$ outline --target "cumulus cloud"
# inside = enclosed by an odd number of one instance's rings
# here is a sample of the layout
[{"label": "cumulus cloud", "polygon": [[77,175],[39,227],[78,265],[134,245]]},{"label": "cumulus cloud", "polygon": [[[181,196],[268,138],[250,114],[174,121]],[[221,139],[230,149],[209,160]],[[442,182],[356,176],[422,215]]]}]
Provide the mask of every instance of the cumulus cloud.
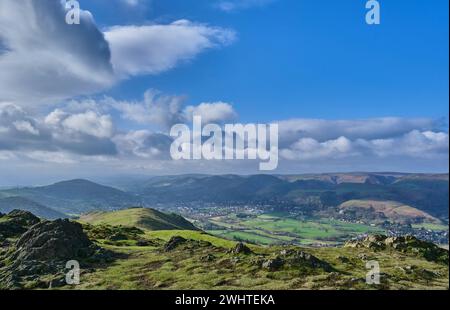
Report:
[{"label": "cumulus cloud", "polygon": [[111,137],[114,130],[112,121],[110,115],[99,115],[92,111],[87,111],[87,112],[80,114],[71,115],[64,119],[64,120],[61,124],[65,129],[73,131],[78,131],[85,134],[96,137],[101,138],[106,138]]},{"label": "cumulus cloud", "polygon": [[147,74],[157,74],[173,68],[180,62],[190,60],[205,50],[229,44],[233,42],[235,38],[235,33],[231,30],[194,23],[186,20],[180,20],[167,25],[123,26],[112,27],[105,32],[105,36],[110,44],[112,52],[112,61],[116,72],[119,76],[124,77],[132,75]]},{"label": "cumulus cloud", "polygon": [[166,95],[154,89],[150,89],[144,93],[144,97],[142,101],[118,101],[112,98],[107,98],[102,101],[103,105],[107,105],[120,112],[121,117],[127,120],[135,122],[142,125],[156,125],[167,131],[173,124],[191,122],[194,115],[201,115],[203,123],[216,122],[221,123],[233,120],[237,118],[237,114],[230,104],[222,102],[206,103],[202,103],[196,106],[184,106],[185,96],[170,95]]},{"label": "cumulus cloud", "polygon": [[[233,42],[235,35],[233,31],[183,20],[163,25],[128,26],[113,26],[104,33],[98,29],[90,12],[82,10],[80,25],[69,25],[65,23],[66,9],[60,0],[37,1],[33,0],[1,0],[0,5],[0,101],[12,101],[23,106],[38,104],[49,104],[73,97],[95,93],[104,90],[129,77],[144,74],[157,74],[171,69],[181,62],[190,60],[200,53],[206,50],[223,46]],[[128,1],[131,6],[138,1]]]},{"label": "cumulus cloud", "polygon": [[320,142],[336,139],[340,137],[345,137],[351,140],[362,139],[385,139],[406,134],[414,130],[425,131],[442,131],[442,122],[427,118],[409,118],[385,117],[383,118],[357,119],[355,120],[335,120],[313,119],[296,119],[279,121],[280,141],[281,146],[288,146],[302,138],[312,138]]},{"label": "cumulus cloud", "polygon": [[327,140],[322,142],[316,140],[312,138],[302,138],[288,147],[282,149],[280,153],[283,158],[290,160],[303,160],[319,159],[323,160],[330,159],[343,159],[344,161],[350,161],[355,157],[360,157],[369,162],[375,157],[379,158],[402,157],[407,161],[411,158],[436,159],[448,159],[449,145],[449,138],[448,133],[440,132],[413,130],[398,136],[387,138],[369,139],[359,138],[352,140],[346,137],[342,136],[336,139]]},{"label": "cumulus cloud", "polygon": [[[99,102],[92,100],[81,102],[70,101],[65,105],[41,117],[34,117],[22,108],[10,103],[0,103],[0,160],[10,162],[14,160],[23,163],[30,160],[38,162],[58,164],[63,166],[94,162],[100,167],[114,163],[114,169],[151,169],[164,173],[166,169],[185,169],[171,160],[170,149],[173,139],[166,132],[153,129],[147,121],[167,125],[176,119],[188,122],[194,112],[205,115],[207,121],[219,122],[237,116],[231,106],[223,102],[211,103],[203,103],[196,106],[184,107],[181,97],[165,95],[150,89],[142,101],[133,103],[116,101],[111,98],[106,98]],[[280,121],[280,141],[285,141],[280,146],[280,171],[289,172],[293,170],[313,172],[364,170],[391,170],[424,171],[428,169],[443,171],[448,165],[449,141],[448,131],[439,129],[440,123],[427,119],[389,119],[346,120],[332,121],[322,120]],[[212,171],[216,173],[249,171],[250,163],[239,165],[232,162],[210,162],[197,161],[189,165],[191,171],[201,172]],[[142,129],[131,129],[120,128],[118,119],[112,117],[117,111],[133,123],[141,125]],[[173,170],[180,173],[186,170]]]},{"label": "cumulus cloud", "polygon": [[146,130],[138,130],[136,131],[131,131],[127,133],[117,135],[114,139],[121,153],[121,155],[127,158],[132,157],[136,157],[146,159],[151,159],[170,160],[170,146],[173,141],[171,137],[161,133],[156,133]]},{"label": "cumulus cloud", "polygon": [[339,159],[343,163],[349,163],[358,158],[368,163],[373,162],[375,158],[384,159],[402,156],[406,162],[413,158],[425,158],[443,159],[448,158],[449,146],[448,132],[444,131],[443,127],[440,121],[424,118],[400,118],[389,117],[385,118],[378,118],[355,120],[337,120],[301,119],[279,121],[280,139],[280,155],[285,159],[303,161],[323,160],[322,161]]},{"label": "cumulus cloud", "polygon": [[117,101],[112,98],[105,99],[104,102],[120,112],[122,117],[126,119],[140,124],[155,125],[160,126],[166,129],[170,128],[173,124],[183,122],[182,107],[184,99],[184,96],[165,95],[158,91],[153,89],[145,91],[143,100],[135,102],[129,101]]},{"label": "cumulus cloud", "polygon": [[65,23],[65,9],[59,0],[36,1],[30,0],[1,0],[0,5],[0,42],[6,47],[4,52],[0,54],[0,100],[12,100],[25,104],[35,101],[40,103],[53,101],[81,94],[88,94],[112,85],[113,78],[109,47],[103,35],[96,27],[92,15],[86,11],[81,11],[81,25],[69,25]]},{"label": "cumulus cloud", "polygon": [[113,155],[117,153],[116,145],[110,140],[114,134],[114,128],[110,116],[106,115],[100,115],[94,112],[90,111],[84,113],[72,114],[57,109],[42,119],[33,117],[20,107],[10,103],[0,103],[0,127],[4,129],[0,133],[0,151],[18,151],[28,155],[35,154],[45,154],[41,152],[50,152],[69,153],[88,156],[101,155]]},{"label": "cumulus cloud", "polygon": [[186,118],[190,121],[192,121],[194,115],[202,117],[202,122],[207,123],[221,123],[227,121],[232,121],[237,118],[237,114],[231,105],[227,103],[223,102],[217,102],[213,103],[202,103],[197,106],[187,106],[184,111]]}]

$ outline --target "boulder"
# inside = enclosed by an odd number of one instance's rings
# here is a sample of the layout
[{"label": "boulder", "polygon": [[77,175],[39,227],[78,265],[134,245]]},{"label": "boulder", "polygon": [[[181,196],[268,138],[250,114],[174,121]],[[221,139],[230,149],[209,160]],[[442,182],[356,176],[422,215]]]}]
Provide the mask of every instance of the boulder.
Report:
[{"label": "boulder", "polygon": [[215,256],[212,254],[208,254],[206,255],[205,255],[201,257],[200,258],[201,261],[204,262],[210,262],[216,260],[216,256]]},{"label": "boulder", "polygon": [[62,220],[61,219],[53,221],[43,221],[33,226],[25,233],[24,233],[16,243],[16,250],[12,258],[19,261],[26,261],[35,260],[39,261],[62,260],[69,260],[88,257],[95,251],[95,247],[83,231],[82,226],[76,222],[72,222],[66,219]]},{"label": "boulder", "polygon": [[253,253],[250,248],[245,245],[245,244],[241,242],[237,244],[236,245],[232,250],[232,253],[237,254],[245,254],[247,255]]},{"label": "boulder", "polygon": [[270,259],[266,260],[262,263],[262,267],[265,269],[267,269],[270,271],[275,271],[280,269],[285,263],[285,262],[281,257],[277,256],[277,257]]},{"label": "boulder", "polygon": [[322,269],[326,271],[332,271],[333,269],[330,264],[310,254],[303,251],[296,251],[287,259],[286,259],[289,264],[295,266],[307,266],[315,269],[318,268]]},{"label": "boulder", "polygon": [[164,249],[166,252],[174,249],[180,245],[186,243],[187,241],[186,239],[180,236],[174,236],[164,245]]}]

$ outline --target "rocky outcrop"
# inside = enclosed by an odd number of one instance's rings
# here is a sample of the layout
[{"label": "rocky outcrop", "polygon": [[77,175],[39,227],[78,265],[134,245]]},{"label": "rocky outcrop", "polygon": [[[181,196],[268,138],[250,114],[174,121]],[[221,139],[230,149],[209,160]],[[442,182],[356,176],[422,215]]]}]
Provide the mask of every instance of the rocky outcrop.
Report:
[{"label": "rocky outcrop", "polygon": [[236,245],[232,250],[231,252],[235,254],[244,254],[246,255],[251,254],[253,253],[250,248],[245,245],[245,244],[241,242],[237,244]]},{"label": "rocky outcrop", "polygon": [[281,257],[277,256],[277,257],[265,260],[262,264],[262,268],[268,269],[270,271],[275,271],[280,269],[285,263],[285,262]]},{"label": "rocky outcrop", "polygon": [[361,240],[352,240],[347,242],[344,246],[344,247],[357,248],[368,248],[374,250],[383,250],[386,248],[386,244],[383,242],[385,241],[387,237],[382,235],[371,235]]},{"label": "rocky outcrop", "polygon": [[381,235],[372,235],[360,240],[353,240],[346,243],[343,247],[364,248],[368,248],[374,250],[384,250],[391,249],[406,253],[416,254],[416,255],[424,258],[429,261],[441,263],[448,265],[449,260],[449,250],[443,249],[432,243],[420,240],[413,236],[389,237]]},{"label": "rocky outcrop", "polygon": [[74,260],[88,264],[88,261],[109,261],[113,259],[110,253],[99,248],[90,241],[79,223],[68,221],[70,220],[58,220],[54,221],[42,221],[30,227],[16,242],[9,250],[3,259],[4,267],[0,268],[0,288],[23,288],[24,283],[29,286],[36,287],[45,288],[65,285],[64,276],[66,271],[65,268],[67,261]]},{"label": "rocky outcrop", "polygon": [[66,220],[58,220],[54,221],[44,221],[35,225],[20,237],[16,244],[17,251],[13,254],[13,259],[18,260],[36,260],[40,261],[57,260],[70,260],[80,258],[85,258],[93,254],[95,247],[84,232],[80,224]]},{"label": "rocky outcrop", "polygon": [[2,221],[0,221],[0,239],[11,238],[18,237],[25,232],[32,226],[40,222],[40,219],[29,212],[25,211],[18,210],[14,210],[9,213],[1,217]]},{"label": "rocky outcrop", "polygon": [[180,245],[186,243],[187,241],[186,239],[180,236],[173,236],[164,246],[164,251],[168,252],[174,249]]},{"label": "rocky outcrop", "polygon": [[332,267],[329,263],[318,258],[306,252],[299,250],[288,249],[286,250],[282,250],[280,253],[281,256],[288,265],[295,267],[307,267],[315,269],[321,269],[329,272],[334,271]]},{"label": "rocky outcrop", "polygon": [[268,258],[259,258],[254,260],[254,264],[258,265],[262,268],[271,271],[277,271],[283,268],[293,268],[301,270],[309,271],[320,270],[328,272],[334,271],[334,268],[328,263],[310,254],[300,250],[296,249],[284,249],[278,253],[278,254]]}]

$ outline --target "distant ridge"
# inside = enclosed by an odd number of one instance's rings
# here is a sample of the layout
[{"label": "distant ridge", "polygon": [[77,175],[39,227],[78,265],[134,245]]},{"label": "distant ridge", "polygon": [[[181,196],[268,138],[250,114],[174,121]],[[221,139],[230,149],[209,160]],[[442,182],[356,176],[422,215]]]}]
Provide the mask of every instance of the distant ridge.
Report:
[{"label": "distant ridge", "polygon": [[52,209],[37,203],[29,199],[17,196],[15,197],[0,198],[0,213],[8,213],[16,209],[30,212],[34,214],[39,217],[51,220],[61,218],[65,218],[69,217],[65,214]]},{"label": "distant ridge", "polygon": [[63,213],[70,215],[75,215],[98,210],[114,210],[126,208],[136,205],[140,205],[141,201],[134,195],[115,188],[98,184],[87,180],[78,179],[59,182],[48,186],[20,188],[2,191],[10,196],[20,196],[31,200]]},{"label": "distant ridge", "polygon": [[121,179],[120,186],[123,190],[80,179],[65,181],[46,186],[11,189],[0,191],[0,197],[17,196],[23,197],[42,205],[71,216],[96,211],[111,211],[125,209],[135,206],[150,206],[160,203],[266,203],[276,206],[281,202],[303,206],[308,203],[311,210],[322,208],[334,208],[347,201],[354,200],[394,201],[413,207],[447,223],[449,211],[449,174],[424,174],[414,173],[378,172],[374,173],[356,172],[353,173],[335,173],[288,175],[268,175],[264,174],[243,176],[230,174],[226,175],[183,175],[150,177],[146,180]]}]

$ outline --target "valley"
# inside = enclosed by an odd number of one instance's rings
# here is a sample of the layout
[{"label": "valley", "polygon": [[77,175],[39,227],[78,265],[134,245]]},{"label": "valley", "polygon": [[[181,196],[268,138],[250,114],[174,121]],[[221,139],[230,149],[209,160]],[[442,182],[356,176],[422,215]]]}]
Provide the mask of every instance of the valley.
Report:
[{"label": "valley", "polygon": [[[189,175],[150,177],[145,179],[124,178],[114,181],[108,186],[85,180],[71,180],[43,186],[6,189],[0,190],[0,212],[7,213],[14,209],[26,210],[46,219],[87,217],[101,217],[102,213],[136,207],[145,207],[178,214],[188,219],[201,229],[213,235],[230,240],[263,245],[281,245],[288,244],[318,247],[340,246],[350,239],[363,238],[369,234],[382,233],[391,236],[413,235],[421,239],[448,247],[448,174],[357,173],[336,174],[286,175]],[[120,225],[121,217],[117,216],[113,223]]]}]

